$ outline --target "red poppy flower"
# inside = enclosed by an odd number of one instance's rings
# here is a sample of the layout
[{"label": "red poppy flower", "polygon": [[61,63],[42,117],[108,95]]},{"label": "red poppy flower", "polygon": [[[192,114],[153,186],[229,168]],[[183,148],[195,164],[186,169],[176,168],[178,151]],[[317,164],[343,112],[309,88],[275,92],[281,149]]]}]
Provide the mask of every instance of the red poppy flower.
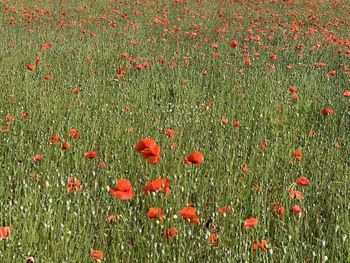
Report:
[{"label": "red poppy flower", "polygon": [[120,69],[119,69],[117,73],[117,77],[118,79],[122,79],[123,76],[126,72],[126,68],[124,67]]},{"label": "red poppy flower", "polygon": [[263,252],[266,252],[267,250],[265,246],[269,243],[268,242],[267,240],[262,240],[261,242],[257,242],[253,243],[252,248],[253,251],[257,251],[255,250],[259,249]]},{"label": "red poppy flower", "polygon": [[62,145],[62,150],[66,151],[67,150],[70,148],[70,143],[68,142],[64,142]]},{"label": "red poppy flower", "polygon": [[161,217],[164,216],[165,213],[159,208],[150,208],[148,214],[148,218],[152,219],[156,219]]},{"label": "red poppy flower", "polygon": [[21,114],[21,118],[23,119],[27,119],[28,117],[28,113],[24,112]]},{"label": "red poppy flower", "polygon": [[348,90],[347,90],[343,92],[343,96],[345,97],[349,97],[350,95],[350,91]]},{"label": "red poppy flower", "polygon": [[220,123],[221,125],[225,125],[228,124],[229,120],[225,118],[223,119],[221,119]]},{"label": "red poppy flower", "polygon": [[[71,92],[76,95],[77,95],[81,92],[79,88],[74,88],[74,90],[73,88]],[[72,130],[73,130],[73,129],[72,128]],[[75,130],[76,130],[76,129],[75,128]]]},{"label": "red poppy flower", "polygon": [[218,234],[216,233],[210,233],[209,239],[212,245],[217,245],[219,238]]},{"label": "red poppy flower", "polygon": [[6,226],[4,227],[0,227],[0,239],[5,239],[9,237],[9,234],[12,230],[13,232],[13,227]]},{"label": "red poppy flower", "polygon": [[254,227],[258,224],[258,219],[254,218],[249,218],[245,220],[244,223],[244,229],[248,229]]},{"label": "red poppy flower", "polygon": [[321,62],[317,63],[314,63],[313,66],[315,68],[321,68],[325,66],[326,66],[326,64]]},{"label": "red poppy flower", "polygon": [[79,178],[70,177],[68,180],[67,188],[67,192],[77,192],[81,191],[81,186]]},{"label": "red poppy flower", "polygon": [[126,179],[122,178],[117,183],[116,187],[111,189],[110,190],[111,194],[116,198],[120,200],[129,200],[133,198],[134,198],[134,193],[133,188],[130,181]]},{"label": "red poppy flower", "polygon": [[50,43],[45,43],[41,45],[41,50],[46,50],[50,48],[51,48],[52,44]]},{"label": "red poppy flower", "polygon": [[239,128],[241,125],[240,121],[235,121],[233,124],[233,128]]},{"label": "red poppy flower", "polygon": [[76,128],[72,128],[69,132],[69,137],[75,139],[76,139],[80,138],[80,134],[78,130]]},{"label": "red poppy flower", "polygon": [[283,207],[278,207],[278,208],[273,211],[272,210],[272,215],[277,216],[283,216],[285,213],[285,208]]},{"label": "red poppy flower", "polygon": [[330,76],[335,76],[336,75],[336,71],[332,70],[333,71],[329,71],[328,74]]},{"label": "red poppy flower", "polygon": [[60,138],[59,140],[60,135],[58,134],[56,134],[51,137],[51,142],[55,144],[60,144]]},{"label": "red poppy flower", "polygon": [[97,157],[97,153],[94,151],[88,151],[90,152],[85,152],[84,155],[86,158],[91,159],[95,159]]},{"label": "red poppy flower", "polygon": [[106,217],[106,221],[109,222],[115,222],[113,223],[117,222],[117,216],[115,215],[110,215]]},{"label": "red poppy flower", "polygon": [[158,178],[153,181],[149,182],[149,181],[146,182],[146,186],[143,189],[143,194],[146,195],[150,192],[157,191],[163,192],[167,195],[170,195],[171,191],[169,186],[170,184],[170,179],[168,179]]},{"label": "red poppy flower", "polygon": [[200,152],[194,152],[192,153],[184,160],[185,164],[193,164],[198,166],[202,164],[204,161],[204,157],[202,153]]},{"label": "red poppy flower", "polygon": [[47,74],[44,76],[45,80],[49,80],[48,81],[52,79],[52,76],[49,74]]},{"label": "red poppy flower", "polygon": [[90,252],[90,257],[95,260],[97,260],[97,262],[101,262],[103,260],[104,256],[104,252],[101,250],[95,250],[91,249]]},{"label": "red poppy flower", "polygon": [[8,125],[4,125],[3,127],[2,125],[2,132],[4,133],[8,133],[9,131],[10,130]]},{"label": "red poppy flower", "polygon": [[137,152],[140,153],[142,153],[145,149],[150,148],[154,148],[156,145],[156,141],[154,139],[148,138],[144,138],[146,139],[143,139],[137,143],[135,147]]},{"label": "red poppy flower", "polygon": [[172,227],[168,229],[167,229],[165,233],[166,234],[166,238],[170,240],[173,240],[178,234],[178,229],[176,227]]},{"label": "red poppy flower", "polygon": [[155,156],[152,156],[148,158],[147,157],[147,161],[148,163],[153,165],[159,163],[161,159],[159,155]]},{"label": "red poppy flower", "polygon": [[160,156],[160,147],[159,145],[155,145],[154,147],[145,148],[141,153],[144,158],[147,159],[151,157],[156,157]]},{"label": "red poppy flower", "polygon": [[264,141],[261,141],[259,145],[259,149],[262,151],[264,151],[268,145],[268,141],[266,140],[262,140]]},{"label": "red poppy flower", "polygon": [[330,107],[327,107],[323,108],[321,112],[323,116],[324,115],[325,116],[330,115],[334,115],[334,110]]},{"label": "red poppy flower", "polygon": [[35,154],[34,157],[34,161],[39,161],[43,160],[43,156],[39,154]]},{"label": "red poppy flower", "polygon": [[107,164],[104,162],[100,160],[99,163],[99,167],[103,170],[105,170],[107,168]]},{"label": "red poppy flower", "polygon": [[249,168],[247,164],[243,164],[242,169],[241,169],[244,174],[245,172],[245,174],[249,172]]},{"label": "red poppy flower", "polygon": [[35,69],[35,65],[33,64],[27,64],[26,67],[29,71],[34,71]]},{"label": "red poppy flower", "polygon": [[293,86],[292,85],[289,89],[290,92],[292,93],[296,93],[298,91],[297,87]]},{"label": "red poppy flower", "polygon": [[6,117],[5,116],[7,122],[10,123],[14,121],[14,117],[10,114],[7,114]]},{"label": "red poppy flower", "polygon": [[175,133],[175,131],[171,129],[167,129],[165,132],[165,135],[167,135],[171,137],[171,139],[174,139]]},{"label": "red poppy flower", "polygon": [[302,200],[303,198],[303,196],[301,192],[299,191],[294,191],[290,189],[288,189],[288,192],[291,199]]},{"label": "red poppy flower", "polygon": [[295,214],[301,214],[303,210],[302,209],[299,205],[295,205],[294,207],[293,205],[292,212]]},{"label": "red poppy flower", "polygon": [[196,213],[196,208],[190,207],[184,207],[179,213],[183,218],[184,219],[189,219],[191,223],[199,224],[200,222],[200,220]]},{"label": "red poppy flower", "polygon": [[232,212],[232,208],[228,206],[224,207],[219,208],[218,212],[220,216],[223,216],[228,214]]},{"label": "red poppy flower", "polygon": [[293,153],[293,157],[299,161],[302,159],[302,153],[301,149],[297,149],[299,150],[295,150]]},{"label": "red poppy flower", "polygon": [[236,48],[240,45],[239,44],[236,40],[232,40],[230,43],[231,48]]},{"label": "red poppy flower", "polygon": [[300,186],[307,186],[309,184],[309,180],[305,177],[303,176],[299,178],[296,180],[296,183]]},{"label": "red poppy flower", "polygon": [[279,57],[275,54],[273,54],[269,57],[273,60],[275,60]]},{"label": "red poppy flower", "polygon": [[156,144],[155,140],[150,138],[145,138],[137,143],[135,147],[137,152],[141,154],[146,160],[147,158],[148,163],[153,164],[157,164],[160,160],[160,146]]}]

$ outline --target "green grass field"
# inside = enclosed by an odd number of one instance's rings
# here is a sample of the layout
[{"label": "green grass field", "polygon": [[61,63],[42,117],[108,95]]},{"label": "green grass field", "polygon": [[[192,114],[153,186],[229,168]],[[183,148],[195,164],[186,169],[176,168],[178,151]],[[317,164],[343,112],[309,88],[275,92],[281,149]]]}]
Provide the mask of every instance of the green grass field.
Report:
[{"label": "green grass field", "polygon": [[[66,1],[16,1],[0,0],[0,209],[0,263],[30,262],[264,262],[350,262],[350,91],[350,2],[343,0],[302,0],[160,1]],[[165,181],[155,187],[149,183],[157,178],[170,179],[169,188],[165,189]],[[180,211],[187,207],[196,208],[196,214],[183,217]],[[128,179],[133,187],[116,186],[120,179]],[[204,161],[187,157],[194,152],[203,153]],[[141,147],[138,143],[145,138],[153,138],[151,145]],[[150,209],[159,207],[162,211],[151,216]],[[174,138],[164,132],[169,129],[174,132]]]}]

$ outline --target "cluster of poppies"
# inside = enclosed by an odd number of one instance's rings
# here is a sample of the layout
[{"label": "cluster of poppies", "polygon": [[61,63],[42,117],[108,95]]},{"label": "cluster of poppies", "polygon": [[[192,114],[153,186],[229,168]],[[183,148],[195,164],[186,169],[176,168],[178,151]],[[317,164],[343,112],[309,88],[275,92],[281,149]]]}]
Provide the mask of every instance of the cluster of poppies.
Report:
[{"label": "cluster of poppies", "polygon": [[[140,154],[151,164],[155,164],[159,163],[161,159],[160,154],[161,149],[154,139],[150,138],[146,138],[141,140],[136,144],[136,151]],[[186,157],[185,161],[184,159],[185,164],[193,164],[198,166],[202,164],[204,161],[204,156],[201,152],[195,151]],[[174,132],[171,130],[166,130],[164,133],[172,138],[174,138]]]},{"label": "cluster of poppies", "polygon": [[161,159],[160,156],[160,147],[156,142],[155,140],[150,138],[147,138],[140,141],[136,144],[136,151],[142,155],[150,164],[155,164],[159,163]]}]

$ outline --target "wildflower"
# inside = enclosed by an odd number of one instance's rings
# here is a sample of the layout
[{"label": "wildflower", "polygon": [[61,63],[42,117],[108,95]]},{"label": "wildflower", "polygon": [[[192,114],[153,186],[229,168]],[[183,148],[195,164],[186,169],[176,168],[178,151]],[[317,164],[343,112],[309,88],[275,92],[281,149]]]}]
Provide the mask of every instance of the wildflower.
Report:
[{"label": "wildflower", "polygon": [[269,57],[273,60],[275,60],[279,57],[275,54],[273,54]]},{"label": "wildflower", "polygon": [[253,251],[257,251],[255,250],[259,249],[263,252],[266,252],[267,250],[265,246],[269,243],[268,242],[267,240],[262,240],[261,242],[257,242],[253,243],[252,248]]},{"label": "wildflower", "polygon": [[292,85],[289,89],[290,92],[292,93],[296,93],[298,91],[297,87],[293,86]]},{"label": "wildflower", "polygon": [[249,168],[247,164],[243,164],[242,169],[241,169],[244,174],[245,172],[245,174],[249,172]]},{"label": "wildflower", "polygon": [[299,178],[296,180],[296,183],[300,186],[307,186],[309,184],[309,180],[305,177],[303,176]]},{"label": "wildflower", "polygon": [[107,164],[104,162],[100,160],[99,161],[99,165],[100,169],[105,170],[107,168]]},{"label": "wildflower", "polygon": [[104,256],[104,252],[101,250],[95,250],[91,249],[90,252],[90,256],[91,258],[96,260],[97,262],[101,262],[103,260]]},{"label": "wildflower", "polygon": [[14,121],[14,117],[10,114],[7,114],[5,118],[8,123],[10,123]]},{"label": "wildflower", "polygon": [[43,160],[43,156],[39,154],[35,154],[34,157],[34,161],[39,161]]},{"label": "wildflower", "polygon": [[52,44],[50,43],[45,43],[41,45],[41,50],[46,50],[50,48],[51,48]]},{"label": "wildflower", "polygon": [[279,207],[273,211],[272,210],[272,215],[277,216],[283,216],[285,213],[285,209],[282,205],[282,207]]},{"label": "wildflower", "polygon": [[221,125],[225,125],[228,124],[229,120],[225,118],[223,119],[221,119],[220,123]]},{"label": "wildflower", "polygon": [[61,148],[63,148],[61,149],[65,151],[68,150],[70,147],[70,143],[69,142],[65,142],[63,143]]},{"label": "wildflower", "polygon": [[295,214],[300,215],[301,214],[303,210],[302,209],[299,205],[295,205],[294,207],[293,205],[292,212]]},{"label": "wildflower", "polygon": [[249,218],[245,220],[244,223],[244,229],[248,229],[254,227],[258,224],[258,219],[254,218]]},{"label": "wildflower", "polygon": [[330,76],[335,76],[336,75],[336,71],[332,70],[333,71],[329,71],[328,74]]},{"label": "wildflower", "polygon": [[80,138],[80,134],[78,130],[76,128],[72,128],[69,132],[69,137],[75,139],[76,139]]},{"label": "wildflower", "polygon": [[77,95],[82,91],[78,88],[73,88],[75,89],[72,89],[71,93],[72,91],[72,94]]},{"label": "wildflower", "polygon": [[28,113],[24,112],[21,114],[21,118],[24,120],[28,118]]},{"label": "wildflower", "polygon": [[260,142],[259,147],[260,150],[263,151],[265,150],[268,144],[268,141],[266,140],[264,140]]},{"label": "wildflower", "polygon": [[58,144],[60,144],[60,138],[59,140],[60,135],[58,134],[56,134],[52,136],[51,139],[51,143]]},{"label": "wildflower", "polygon": [[148,218],[152,219],[156,219],[161,217],[164,216],[165,213],[159,208],[150,208],[148,214]]},{"label": "wildflower", "polygon": [[218,234],[216,233],[210,233],[209,238],[211,244],[213,245],[217,245],[219,238]]},{"label": "wildflower", "polygon": [[183,218],[184,219],[189,219],[191,223],[199,224],[200,222],[200,220],[196,213],[196,208],[190,207],[184,207],[179,213]]},{"label": "wildflower", "polygon": [[235,121],[233,124],[233,128],[235,128],[235,129],[240,127],[241,125],[242,124],[238,121]]},{"label": "wildflower", "polygon": [[325,116],[330,115],[334,115],[334,110],[330,107],[327,107],[323,108],[321,112],[323,116],[324,115]]},{"label": "wildflower", "polygon": [[50,74],[46,74],[44,77],[44,79],[48,81],[52,79],[52,76]]},{"label": "wildflower", "polygon": [[27,70],[32,71],[36,70],[35,69],[35,65],[33,64],[27,64],[26,66]]},{"label": "wildflower", "polygon": [[143,194],[146,195],[150,192],[157,191],[163,192],[167,195],[170,195],[171,191],[169,186],[170,182],[170,179],[168,179],[158,178],[153,181],[149,182],[149,181],[146,182],[146,186],[143,189]]},{"label": "wildflower", "polygon": [[170,227],[172,228],[167,229],[165,233],[167,239],[172,240],[178,235],[178,229],[175,227]]},{"label": "wildflower", "polygon": [[302,200],[303,198],[303,196],[301,192],[299,191],[294,191],[290,189],[288,189],[289,196],[291,199]]},{"label": "wildflower", "polygon": [[193,164],[198,166],[201,165],[204,161],[204,157],[202,153],[200,152],[194,152],[189,155],[188,155],[186,159],[184,160],[185,164]]},{"label": "wildflower", "polygon": [[343,92],[343,96],[345,97],[349,97],[350,95],[350,91],[348,90],[347,90]]},{"label": "wildflower", "polygon": [[223,216],[232,212],[232,208],[228,206],[224,207],[219,208],[218,212],[220,216]]},{"label": "wildflower", "polygon": [[155,164],[159,162],[160,160],[160,146],[156,144],[155,140],[150,138],[145,138],[138,142],[135,147],[137,152],[141,154],[146,160],[147,158],[148,163],[153,164]]},{"label": "wildflower", "polygon": [[0,227],[0,239],[7,239],[9,237],[9,233],[13,231],[13,227],[6,226],[4,227]]},{"label": "wildflower", "polygon": [[81,191],[81,186],[79,178],[70,177],[68,180],[67,188],[67,192],[77,192]]},{"label": "wildflower", "polygon": [[310,130],[308,136],[311,137],[315,137],[317,134],[318,133],[314,130]]},{"label": "wildflower", "polygon": [[171,137],[171,139],[174,139],[175,133],[175,131],[171,129],[167,129],[165,132],[165,135],[167,135]]},{"label": "wildflower", "polygon": [[299,161],[302,159],[302,153],[301,149],[298,149],[294,151],[292,155],[293,155],[293,157]]},{"label": "wildflower", "polygon": [[97,152],[93,151],[87,151],[89,152],[85,152],[84,155],[86,158],[91,159],[95,159],[97,156]]},{"label": "wildflower", "polygon": [[109,222],[115,222],[113,223],[117,222],[117,216],[115,215],[110,215],[106,217],[106,221]]},{"label": "wildflower", "polygon": [[124,67],[120,69],[119,69],[117,73],[117,77],[118,79],[122,79],[123,76],[126,72],[126,68]]},{"label": "wildflower", "polygon": [[120,200],[129,200],[134,198],[134,193],[133,188],[130,181],[122,178],[117,183],[116,187],[109,190],[114,197]]},{"label": "wildflower", "polygon": [[240,45],[239,44],[236,40],[232,40],[230,43],[231,48],[236,48]]}]

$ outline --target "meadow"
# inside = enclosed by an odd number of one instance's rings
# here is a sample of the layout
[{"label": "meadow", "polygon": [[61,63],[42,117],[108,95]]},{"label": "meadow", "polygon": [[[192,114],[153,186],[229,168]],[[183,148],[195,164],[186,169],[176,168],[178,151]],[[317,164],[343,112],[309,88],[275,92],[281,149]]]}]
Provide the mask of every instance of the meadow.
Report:
[{"label": "meadow", "polygon": [[8,263],[59,262],[350,262],[350,7],[350,2],[343,0],[231,0],[227,1],[187,0],[122,0],[70,1],[64,0],[16,1],[0,0],[0,262]]}]

